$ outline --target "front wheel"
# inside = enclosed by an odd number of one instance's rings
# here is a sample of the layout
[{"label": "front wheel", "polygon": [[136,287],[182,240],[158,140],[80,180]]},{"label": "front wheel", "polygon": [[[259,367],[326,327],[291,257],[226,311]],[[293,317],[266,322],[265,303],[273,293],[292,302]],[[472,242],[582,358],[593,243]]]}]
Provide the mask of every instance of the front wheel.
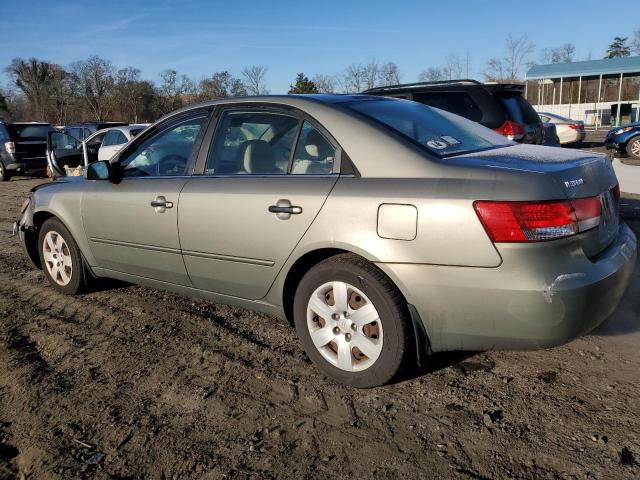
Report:
[{"label": "front wheel", "polygon": [[636,160],[640,160],[640,136],[638,136],[631,140],[627,146],[627,152],[629,156]]},{"label": "front wheel", "polygon": [[297,333],[307,354],[321,371],[338,382],[362,388],[374,387],[387,383],[397,375],[406,360],[410,350],[410,319],[406,303],[396,286],[376,267],[360,257],[350,254],[334,256],[318,264],[305,274],[297,289],[294,302],[294,317]]},{"label": "front wheel", "polygon": [[85,287],[89,278],[81,255],[77,245],[67,228],[56,218],[50,218],[44,222],[39,232],[38,248],[41,264],[46,277],[53,288],[61,293],[70,294],[80,293]]}]

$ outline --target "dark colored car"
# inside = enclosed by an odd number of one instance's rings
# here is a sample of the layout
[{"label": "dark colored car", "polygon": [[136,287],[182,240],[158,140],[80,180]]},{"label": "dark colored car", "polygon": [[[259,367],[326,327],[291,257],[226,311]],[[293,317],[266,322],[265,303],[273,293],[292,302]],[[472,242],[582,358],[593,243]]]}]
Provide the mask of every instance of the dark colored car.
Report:
[{"label": "dark colored car", "polygon": [[608,133],[605,139],[605,144],[606,148],[616,150],[619,154],[628,156],[636,160],[640,160],[640,122],[629,124],[611,129]]},{"label": "dark colored car", "polygon": [[445,110],[479,123],[519,143],[544,144],[544,130],[538,114],[523,96],[523,86],[519,84],[483,84],[474,80],[452,80],[444,81],[415,83],[373,88],[362,92],[369,95],[380,95],[407,99]]},{"label": "dark colored car", "polygon": [[20,122],[10,123],[0,122],[0,181],[8,181],[14,174],[32,171],[44,171],[47,165],[46,148],[47,134],[55,130],[49,123],[27,122]]},{"label": "dark colored car", "polygon": [[128,125],[128,123],[124,122],[100,121],[102,122],[84,122],[66,125],[62,131],[72,136],[78,140],[82,141],[97,131],[108,128]]}]

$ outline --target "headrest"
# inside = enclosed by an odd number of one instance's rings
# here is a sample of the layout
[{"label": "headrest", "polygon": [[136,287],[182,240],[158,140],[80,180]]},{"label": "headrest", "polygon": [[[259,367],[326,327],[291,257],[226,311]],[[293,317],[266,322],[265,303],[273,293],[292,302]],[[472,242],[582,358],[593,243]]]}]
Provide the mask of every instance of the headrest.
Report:
[{"label": "headrest", "polygon": [[242,144],[239,151],[240,156],[244,169],[248,173],[275,173],[275,162],[272,148],[265,140],[249,140]]}]

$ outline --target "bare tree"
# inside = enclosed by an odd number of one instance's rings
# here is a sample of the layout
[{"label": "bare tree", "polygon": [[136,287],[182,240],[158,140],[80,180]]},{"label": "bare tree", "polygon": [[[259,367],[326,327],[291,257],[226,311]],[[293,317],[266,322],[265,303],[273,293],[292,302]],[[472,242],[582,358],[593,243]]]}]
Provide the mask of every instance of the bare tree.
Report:
[{"label": "bare tree", "polygon": [[210,78],[206,78],[200,81],[199,86],[199,95],[202,100],[221,98],[236,96],[242,96],[247,94],[245,86],[242,81],[234,77],[227,71],[221,71],[213,74]]},{"label": "bare tree", "polygon": [[98,56],[92,56],[86,60],[77,62],[71,65],[74,78],[77,83],[79,93],[90,110],[94,118],[98,120],[103,120],[107,118],[110,112],[112,98],[114,89],[114,66],[110,61],[103,59]]},{"label": "bare tree", "polygon": [[341,79],[342,87],[344,93],[357,93],[361,92],[366,84],[366,72],[363,66],[359,64],[350,64],[345,70]]},{"label": "bare tree", "polygon": [[534,44],[530,41],[526,35],[519,37],[513,37],[510,33],[505,41],[505,56],[501,58],[490,58],[485,64],[485,68],[483,73],[486,79],[492,81],[517,81],[521,78],[522,70],[526,65],[534,49]]},{"label": "bare tree", "polygon": [[185,75],[179,76],[176,70],[168,69],[160,73],[161,82],[158,88],[158,101],[160,113],[165,114],[174,110],[185,104],[189,103],[191,100],[196,101],[196,88],[195,84],[190,78]]},{"label": "bare tree", "polygon": [[634,53],[638,55],[640,55],[640,29],[634,32],[634,34],[632,42],[632,48]]},{"label": "bare tree", "polygon": [[437,81],[445,80],[446,78],[445,74],[440,67],[430,67],[420,73],[418,80],[422,82],[426,82]]},{"label": "bare tree", "polygon": [[317,88],[319,93],[334,93],[336,89],[336,81],[334,77],[328,75],[320,74],[316,74],[312,79],[313,83],[315,84]]},{"label": "bare tree", "polygon": [[264,95],[270,93],[266,88],[265,80],[266,74],[268,70],[267,67],[260,65],[254,65],[252,66],[243,68],[241,72],[244,78],[247,92],[251,95]]},{"label": "bare tree", "polygon": [[542,50],[541,58],[544,63],[569,63],[573,61],[575,52],[575,47],[572,43],[567,43],[559,47],[553,48],[546,48]]},{"label": "bare tree", "polygon": [[393,62],[386,62],[380,69],[380,85],[382,86],[395,85],[400,83],[400,75],[398,66]]},{"label": "bare tree", "polygon": [[364,78],[364,85],[366,89],[370,89],[377,86],[380,74],[380,68],[377,60],[373,59],[363,66],[362,70]]},{"label": "bare tree", "polygon": [[453,54],[448,54],[445,60],[445,65],[443,69],[444,76],[449,80],[458,79],[462,77],[463,71],[463,65],[460,59],[457,55]]},{"label": "bare tree", "polygon": [[32,109],[31,114],[37,118],[42,119],[46,118],[51,89],[50,85],[53,78],[60,69],[57,65],[45,61],[41,61],[34,58],[27,60],[15,58],[7,69],[7,72],[12,79],[15,86],[27,97]]}]

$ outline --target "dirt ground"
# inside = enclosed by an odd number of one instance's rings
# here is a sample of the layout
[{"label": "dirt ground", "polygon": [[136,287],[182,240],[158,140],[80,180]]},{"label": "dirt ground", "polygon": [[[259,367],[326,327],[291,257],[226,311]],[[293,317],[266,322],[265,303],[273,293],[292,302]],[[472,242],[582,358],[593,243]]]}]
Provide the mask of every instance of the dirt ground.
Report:
[{"label": "dirt ground", "polygon": [[[396,384],[366,391],[337,386],[318,373],[305,357],[289,324],[268,316],[134,286],[114,284],[84,296],[68,297],[53,292],[40,272],[32,268],[21,253],[17,239],[10,236],[11,224],[27,191],[43,179],[16,178],[0,187],[0,477],[41,479],[222,478],[640,478],[640,268],[618,311],[593,333],[562,347],[544,351],[438,354],[428,369],[412,372]],[[640,235],[640,200],[626,200],[624,212]]]}]

